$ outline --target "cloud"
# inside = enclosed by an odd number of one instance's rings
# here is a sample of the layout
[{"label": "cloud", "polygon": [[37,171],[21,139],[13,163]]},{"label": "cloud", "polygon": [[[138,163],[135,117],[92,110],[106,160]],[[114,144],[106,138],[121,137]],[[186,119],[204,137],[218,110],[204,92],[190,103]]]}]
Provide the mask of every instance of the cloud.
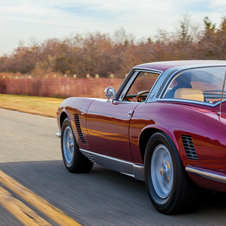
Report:
[{"label": "cloud", "polygon": [[224,12],[225,14],[226,1],[224,0],[214,0],[210,2],[210,5],[213,10],[217,10],[218,12],[218,10]]},{"label": "cloud", "polygon": [[35,37],[40,40],[53,37],[60,38],[70,35],[72,33],[79,33],[99,31],[112,34],[117,28],[124,27],[128,33],[133,33],[137,38],[154,36],[159,28],[169,31],[173,31],[182,14],[188,12],[193,20],[197,22],[202,23],[204,17],[208,16],[213,22],[218,24],[224,14],[224,10],[226,5],[226,0],[187,0],[183,1],[179,0],[139,0],[141,1],[133,0],[128,1],[122,0],[116,0],[112,1],[102,0],[47,0],[32,1],[26,0],[12,0],[10,1],[0,0],[0,9],[1,19],[0,24],[2,32],[0,40],[4,45],[0,50],[5,52],[8,47],[7,52],[18,45],[19,40],[28,41],[30,37]]}]

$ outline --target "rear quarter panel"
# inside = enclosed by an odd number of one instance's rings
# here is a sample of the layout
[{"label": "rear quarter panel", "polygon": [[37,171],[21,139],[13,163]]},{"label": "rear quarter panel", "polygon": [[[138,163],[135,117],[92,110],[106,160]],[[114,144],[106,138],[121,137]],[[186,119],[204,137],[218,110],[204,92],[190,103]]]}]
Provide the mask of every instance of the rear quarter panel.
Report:
[{"label": "rear quarter panel", "polygon": [[[153,103],[140,104],[135,111],[131,123],[130,131],[132,152],[136,163],[143,163],[143,159],[139,149],[139,139],[143,131],[150,128],[157,129],[166,133],[169,135],[177,148],[183,164],[186,168],[187,165],[196,165],[205,168],[219,171],[226,172],[226,119],[218,116],[216,111],[213,108],[209,109],[185,105],[170,103],[157,102]],[[190,160],[187,156],[182,142],[181,135],[187,135],[192,137],[195,148],[198,158],[198,160]]]}]

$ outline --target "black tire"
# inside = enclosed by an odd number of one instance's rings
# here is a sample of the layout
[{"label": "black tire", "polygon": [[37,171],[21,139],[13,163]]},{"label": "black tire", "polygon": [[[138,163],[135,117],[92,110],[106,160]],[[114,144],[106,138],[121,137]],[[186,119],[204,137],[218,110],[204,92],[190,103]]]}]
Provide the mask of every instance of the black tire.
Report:
[{"label": "black tire", "polygon": [[168,135],[164,133],[158,132],[151,136],[149,140],[146,148],[145,159],[145,181],[147,190],[150,198],[154,206],[159,212],[170,215],[175,214],[191,212],[195,211],[198,206],[199,200],[199,188],[194,184],[186,173],[177,150],[174,144]]},{"label": "black tire", "polygon": [[79,148],[75,138],[73,132],[71,125],[71,124],[68,118],[66,118],[63,123],[62,127],[61,142],[61,148],[64,164],[68,171],[72,173],[84,173],[88,172],[92,169],[93,165],[93,163],[79,151]]}]

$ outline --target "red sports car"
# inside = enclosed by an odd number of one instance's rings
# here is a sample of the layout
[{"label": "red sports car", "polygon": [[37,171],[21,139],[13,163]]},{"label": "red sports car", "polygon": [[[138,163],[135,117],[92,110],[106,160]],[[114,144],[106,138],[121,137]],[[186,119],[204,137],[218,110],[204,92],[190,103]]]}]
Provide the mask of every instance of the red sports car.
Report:
[{"label": "red sports car", "polygon": [[167,62],[145,63],[134,67],[125,79],[116,93],[113,87],[106,88],[105,93],[108,99],[90,98],[80,98],[74,97],[64,100],[57,111],[57,119],[59,130],[57,134],[61,139],[61,146],[64,163],[68,171],[74,173],[89,172],[92,168],[94,162],[98,164],[120,172],[145,182],[151,200],[155,208],[159,211],[166,214],[174,214],[193,210],[196,206],[201,188],[222,192],[226,192],[226,94],[224,88],[225,81],[226,61],[171,61]]}]

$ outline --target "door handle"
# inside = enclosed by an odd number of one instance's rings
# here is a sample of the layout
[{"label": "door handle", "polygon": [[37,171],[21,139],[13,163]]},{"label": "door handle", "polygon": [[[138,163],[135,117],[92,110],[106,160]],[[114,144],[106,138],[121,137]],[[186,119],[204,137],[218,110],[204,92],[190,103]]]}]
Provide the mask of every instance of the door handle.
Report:
[{"label": "door handle", "polygon": [[85,113],[85,109],[82,109],[81,115],[83,116]]},{"label": "door handle", "polygon": [[132,111],[129,111],[127,115],[129,116],[127,117],[131,117],[132,115]]}]

